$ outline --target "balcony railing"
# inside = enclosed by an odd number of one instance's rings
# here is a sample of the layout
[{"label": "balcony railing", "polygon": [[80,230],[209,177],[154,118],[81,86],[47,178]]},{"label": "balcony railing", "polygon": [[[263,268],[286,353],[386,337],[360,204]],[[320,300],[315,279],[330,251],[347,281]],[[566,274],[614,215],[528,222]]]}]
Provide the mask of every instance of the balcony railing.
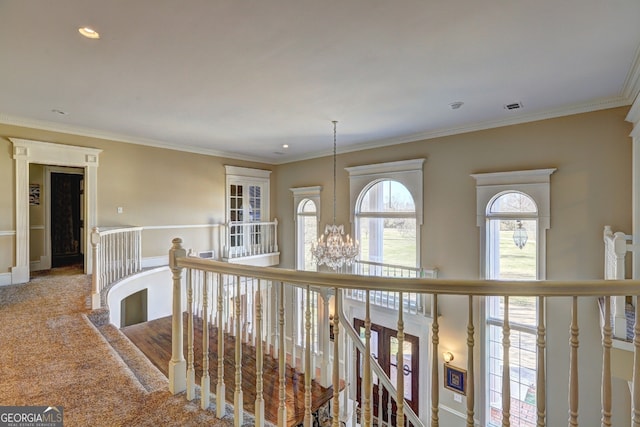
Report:
[{"label": "balcony railing", "polygon": [[[366,261],[357,260],[351,266],[347,267],[345,273],[367,276],[404,278],[436,278],[438,273],[437,269],[414,268],[410,267]],[[427,295],[416,293],[403,293],[403,306],[406,313],[413,314],[428,314],[429,302]],[[399,310],[399,292],[381,291],[371,291],[369,294],[371,304],[390,309]],[[366,292],[362,290],[350,289],[345,289],[345,297],[357,301],[364,302]]]},{"label": "balcony railing", "polygon": [[[604,239],[605,252],[604,275],[605,280],[624,280],[626,275],[625,264],[626,254],[632,250],[633,246],[627,242],[631,242],[631,236],[621,232],[613,232],[610,226],[605,226],[603,235]],[[627,331],[626,300],[628,300],[625,295],[613,297],[612,303],[613,333],[615,337],[626,341],[628,337]]]},{"label": "balcony railing", "polygon": [[[328,345],[328,334],[322,333],[324,349],[332,348],[333,360],[320,368],[330,372],[332,426],[338,427],[348,411],[347,404],[353,400],[356,381],[360,381],[363,396],[358,422],[366,427],[374,424],[372,384],[374,373],[395,402],[394,420],[377,420],[378,426],[386,424],[439,427],[440,371],[441,359],[439,349],[439,316],[434,316],[431,327],[430,409],[418,417],[395,390],[404,390],[404,369],[398,369],[394,385],[368,356],[362,359],[362,380],[354,375],[357,359],[348,359],[345,352],[354,346],[363,354],[371,354],[371,293],[392,290],[398,292],[397,328],[398,352],[396,360],[403,360],[405,294],[413,293],[430,297],[432,313],[438,313],[439,296],[448,295],[466,296],[468,302],[466,313],[456,312],[455,317],[467,318],[466,351],[466,425],[474,426],[476,395],[484,390],[477,390],[474,357],[476,350],[475,297],[504,296],[505,318],[502,326],[504,365],[501,388],[502,400],[500,407],[504,426],[508,425],[512,412],[510,363],[509,359],[511,330],[508,315],[509,297],[538,296],[538,322],[536,326],[536,422],[539,427],[547,425],[546,339],[545,300],[570,298],[570,339],[567,349],[569,371],[568,402],[569,425],[578,425],[578,414],[580,327],[578,316],[578,301],[582,298],[603,296],[605,313],[602,331],[602,373],[600,389],[602,396],[602,425],[611,425],[612,404],[611,345],[612,337],[611,312],[611,297],[625,295],[640,296],[640,281],[497,281],[378,277],[297,271],[266,267],[245,266],[187,257],[179,239],[174,239],[170,255],[170,265],[173,275],[173,317],[172,357],[169,366],[170,391],[175,394],[186,390],[187,400],[195,399],[194,360],[192,333],[187,334],[188,360],[183,355],[183,277],[186,277],[188,319],[198,312],[207,313],[202,330],[207,330],[209,320],[223,330],[225,322],[225,292],[243,293],[243,283],[254,282],[255,307],[252,311],[255,321],[252,339],[256,346],[256,398],[254,407],[248,410],[256,414],[256,425],[264,425],[264,402],[262,372],[263,349],[274,352],[280,364],[277,399],[279,406],[277,425],[287,425],[284,366],[287,359],[285,341],[287,318],[284,296],[288,285],[302,287],[307,293],[307,301],[312,288],[334,294],[333,343]],[[235,298],[233,311],[236,331],[235,360],[234,423],[238,426],[243,424],[242,382],[243,376],[240,354],[243,340],[242,327],[243,306],[240,298]],[[352,329],[342,310],[342,296],[345,291],[364,291],[364,343]],[[632,382],[632,426],[640,426],[640,325],[636,321],[634,345],[634,374]],[[202,409],[210,406],[208,344],[206,336],[203,342],[200,400]],[[310,385],[317,373],[305,368],[304,377],[305,403],[304,426],[312,426]],[[217,374],[216,407],[219,418],[224,415],[224,375],[219,360]],[[305,341],[308,348],[311,344],[311,311],[308,303],[305,312]],[[218,354],[224,354],[223,334],[218,334]],[[304,367],[311,367],[311,352],[306,352]],[[193,323],[189,320],[187,331],[193,330]],[[640,317],[636,303],[636,320]],[[338,361],[345,362],[342,370]],[[274,294],[265,293],[269,287]]]},{"label": "balcony railing", "polygon": [[277,242],[278,222],[276,218],[273,222],[247,222],[233,221],[224,225],[224,230],[222,234],[224,241],[222,245],[222,259],[230,259],[275,253],[279,251]]},{"label": "balcony railing", "polygon": [[142,227],[112,228],[101,228],[95,227],[91,234],[91,239],[93,262],[92,285],[92,308],[96,309],[102,306],[101,296],[104,290],[117,281],[140,271],[142,263]]}]

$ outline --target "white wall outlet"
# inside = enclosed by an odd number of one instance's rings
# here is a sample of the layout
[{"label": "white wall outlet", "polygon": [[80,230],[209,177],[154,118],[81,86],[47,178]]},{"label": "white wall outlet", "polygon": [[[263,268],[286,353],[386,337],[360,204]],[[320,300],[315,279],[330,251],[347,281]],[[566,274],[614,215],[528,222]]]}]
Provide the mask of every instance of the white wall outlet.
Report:
[{"label": "white wall outlet", "polygon": [[459,394],[454,392],[453,395],[453,399],[455,402],[462,403],[462,395]]},{"label": "white wall outlet", "polygon": [[117,212],[118,214],[122,214],[123,212],[123,207],[117,207]]}]

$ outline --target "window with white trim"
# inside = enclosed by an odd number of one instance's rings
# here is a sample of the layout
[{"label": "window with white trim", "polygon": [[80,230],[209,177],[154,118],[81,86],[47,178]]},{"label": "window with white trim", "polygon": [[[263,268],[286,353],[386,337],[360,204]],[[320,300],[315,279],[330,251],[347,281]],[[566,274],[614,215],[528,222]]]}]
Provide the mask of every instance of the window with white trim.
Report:
[{"label": "window with white trim", "polygon": [[[545,232],[550,226],[550,176],[556,169],[493,173],[471,175],[477,180],[477,224],[480,229],[481,243],[481,274],[485,279],[500,280],[533,280],[545,278]],[[521,427],[536,426],[536,381],[538,357],[536,339],[538,314],[537,297],[510,297],[505,305],[505,297],[486,297],[483,310],[484,358],[483,377],[485,393],[484,414],[486,426],[502,426],[502,389],[504,352],[502,344],[505,306],[509,312],[510,339],[509,360],[511,415],[511,425]]]},{"label": "window with white trim", "polygon": [[[295,251],[296,257],[295,262],[296,270],[317,271],[317,266],[311,255],[311,246],[317,242],[320,206],[320,186],[307,187],[291,188],[294,200],[294,219],[296,223],[295,232]],[[294,319],[295,343],[302,348],[305,344],[305,336],[306,288],[294,288],[294,303],[296,308],[293,313]],[[312,353],[317,355],[319,338],[318,325],[318,300],[319,296],[317,292],[311,290],[310,295]]]},{"label": "window with white trim", "polygon": [[294,219],[296,223],[295,234],[295,255],[296,253],[295,265],[297,270],[317,271],[317,266],[311,255],[311,248],[318,238],[318,230],[320,206],[320,186],[309,187],[291,188],[294,198]]},{"label": "window with white trim", "polygon": [[252,245],[261,245],[261,232],[262,228],[258,225],[247,225],[247,223],[258,223],[269,220],[269,192],[271,171],[226,165],[226,178],[227,204],[226,208],[228,227],[227,247],[224,252],[231,253],[248,251]]}]

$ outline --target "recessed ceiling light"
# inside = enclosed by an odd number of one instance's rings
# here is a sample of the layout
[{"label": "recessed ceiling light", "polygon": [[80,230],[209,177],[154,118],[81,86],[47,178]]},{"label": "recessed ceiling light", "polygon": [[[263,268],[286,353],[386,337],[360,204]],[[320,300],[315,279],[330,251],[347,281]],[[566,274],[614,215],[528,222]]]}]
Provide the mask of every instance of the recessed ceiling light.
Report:
[{"label": "recessed ceiling light", "polygon": [[284,144],[283,143],[282,148],[285,149],[289,148],[289,145],[288,144]]},{"label": "recessed ceiling light", "polygon": [[99,39],[100,37],[99,33],[92,28],[90,27],[82,27],[78,29],[78,30],[80,34],[87,38],[94,39]]},{"label": "recessed ceiling light", "polygon": [[456,101],[449,104],[449,106],[452,110],[456,110],[460,108],[464,105],[464,102],[460,101]]},{"label": "recessed ceiling light", "polygon": [[52,109],[51,112],[56,114],[63,115],[68,115],[68,113],[62,110],[58,109]]}]

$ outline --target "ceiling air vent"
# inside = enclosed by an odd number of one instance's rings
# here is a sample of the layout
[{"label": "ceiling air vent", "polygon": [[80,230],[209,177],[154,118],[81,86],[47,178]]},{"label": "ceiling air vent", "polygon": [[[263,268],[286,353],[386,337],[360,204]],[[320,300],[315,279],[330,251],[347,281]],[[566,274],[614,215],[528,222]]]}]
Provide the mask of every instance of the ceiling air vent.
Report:
[{"label": "ceiling air vent", "polygon": [[523,108],[523,106],[521,102],[517,102],[515,103],[505,104],[504,107],[504,109],[509,110],[515,110]]}]

